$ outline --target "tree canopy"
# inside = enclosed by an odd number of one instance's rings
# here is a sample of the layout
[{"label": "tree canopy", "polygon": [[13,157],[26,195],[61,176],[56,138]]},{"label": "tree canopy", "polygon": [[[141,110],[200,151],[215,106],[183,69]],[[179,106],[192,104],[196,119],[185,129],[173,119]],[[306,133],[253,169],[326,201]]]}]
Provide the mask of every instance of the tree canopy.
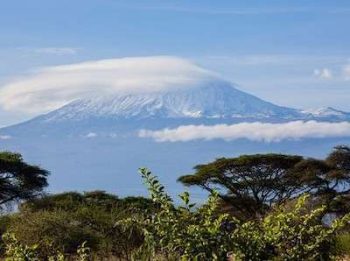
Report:
[{"label": "tree canopy", "polygon": [[350,148],[345,146],[334,147],[334,149],[325,160],[313,159],[295,155],[271,154],[244,155],[234,158],[220,158],[212,162],[195,166],[195,173],[190,175],[186,175],[179,178],[179,181],[188,186],[199,186],[206,190],[210,191],[217,190],[221,199],[232,208],[235,212],[247,217],[258,217],[265,214],[273,205],[283,203],[284,201],[293,199],[303,193],[309,193],[314,196],[311,198],[318,203],[326,204],[329,212],[346,213],[350,208],[349,200],[350,196]]},{"label": "tree canopy", "polygon": [[248,215],[256,214],[260,215],[265,213],[273,204],[280,203],[286,199],[290,198],[293,194],[297,194],[300,187],[294,178],[294,175],[290,171],[295,165],[304,159],[299,156],[274,154],[259,154],[255,155],[245,155],[235,158],[220,158],[211,163],[195,166],[196,173],[180,177],[179,181],[186,185],[197,185],[209,191],[217,190],[221,199],[230,204],[238,211]]},{"label": "tree canopy", "polygon": [[141,210],[144,212],[153,210],[154,204],[150,199],[142,197],[128,196],[130,197],[120,198],[116,195],[99,190],[80,193],[78,192],[67,192],[56,194],[46,194],[45,196],[25,201],[18,206],[21,211],[53,211],[58,210],[71,211],[71,212],[75,211],[79,208],[90,207],[95,207],[106,211],[110,211],[113,209],[118,209],[118,211],[131,212]]},{"label": "tree canopy", "polygon": [[0,206],[4,206],[5,204],[9,204],[14,201],[34,198],[42,192],[44,187],[48,185],[47,181],[48,171],[45,170],[37,166],[28,164],[29,163],[24,162],[22,157],[20,154],[8,152],[0,152]]}]

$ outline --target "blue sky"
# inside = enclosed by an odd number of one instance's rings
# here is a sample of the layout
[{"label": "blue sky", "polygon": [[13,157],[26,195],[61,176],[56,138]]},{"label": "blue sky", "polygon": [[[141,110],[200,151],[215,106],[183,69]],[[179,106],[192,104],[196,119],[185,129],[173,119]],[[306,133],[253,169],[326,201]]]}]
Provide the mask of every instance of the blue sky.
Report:
[{"label": "blue sky", "polygon": [[[71,0],[50,1],[46,0],[5,0],[0,3],[0,89],[9,82],[24,77],[38,68],[94,60],[134,56],[173,55],[189,59],[204,67],[215,71],[238,84],[241,89],[278,104],[301,108],[308,108],[330,106],[340,109],[350,111],[350,36],[349,32],[350,18],[350,1],[296,1],[204,1],[163,1]],[[0,109],[0,127],[27,119],[29,115]]]}]

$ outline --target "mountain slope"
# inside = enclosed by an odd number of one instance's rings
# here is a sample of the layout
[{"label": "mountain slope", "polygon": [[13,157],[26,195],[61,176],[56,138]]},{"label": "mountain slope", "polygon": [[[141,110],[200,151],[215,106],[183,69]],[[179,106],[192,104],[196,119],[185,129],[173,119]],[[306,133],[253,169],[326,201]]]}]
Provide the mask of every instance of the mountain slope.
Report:
[{"label": "mountain slope", "polygon": [[278,106],[262,100],[252,95],[243,92],[233,87],[230,83],[223,81],[213,81],[207,82],[203,85],[195,88],[181,89],[164,92],[126,95],[99,96],[91,98],[77,100],[43,117],[42,120],[46,121],[79,120],[90,118],[136,118],[140,119],[149,118],[249,118],[264,119],[276,117],[285,119],[298,117],[301,114],[296,110]]},{"label": "mountain slope", "polygon": [[335,109],[331,107],[323,107],[325,108],[311,109],[307,110],[303,110],[300,112],[304,114],[307,116],[311,117],[315,117],[319,119],[325,119],[332,120],[330,119],[346,120],[350,120],[350,113]]}]

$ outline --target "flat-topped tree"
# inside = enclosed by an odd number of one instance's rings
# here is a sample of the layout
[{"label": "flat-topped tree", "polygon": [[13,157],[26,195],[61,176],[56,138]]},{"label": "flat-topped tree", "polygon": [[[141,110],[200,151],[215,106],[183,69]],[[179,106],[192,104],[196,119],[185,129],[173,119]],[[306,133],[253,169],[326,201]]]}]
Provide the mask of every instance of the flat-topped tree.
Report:
[{"label": "flat-topped tree", "polygon": [[15,201],[30,199],[35,197],[42,193],[44,187],[48,185],[47,181],[48,171],[34,165],[30,165],[25,162],[20,154],[8,152],[0,152],[0,208]]},{"label": "flat-topped tree", "polygon": [[291,155],[273,154],[244,155],[236,158],[221,158],[207,164],[197,165],[194,174],[180,177],[179,179],[183,184],[191,186],[194,185],[199,186],[209,191],[217,190],[226,207],[234,212],[238,215],[245,217],[259,217],[267,212],[275,204],[280,204],[287,200],[291,200],[305,192],[310,194],[310,204],[314,204],[325,205],[327,213],[332,213],[343,215],[350,212],[350,146],[336,146],[325,159],[304,158],[300,156]]},{"label": "flat-topped tree", "polygon": [[340,146],[336,146],[332,152],[330,153],[326,159],[326,162],[330,165],[339,170],[340,170],[343,175],[344,178],[348,181],[350,181],[350,146],[341,145]]},{"label": "flat-topped tree", "polygon": [[295,178],[295,173],[291,171],[297,163],[303,161],[303,157],[291,155],[273,154],[258,154],[254,155],[244,155],[234,158],[220,158],[210,163],[195,166],[196,173],[180,177],[179,181],[188,186],[197,185],[209,191],[217,190],[221,199],[233,207],[235,211],[246,217],[258,217],[265,214],[274,204],[279,203],[296,196],[305,191],[301,181]]},{"label": "flat-topped tree", "polygon": [[312,204],[322,204],[327,208],[327,212],[342,215],[350,212],[350,147],[346,146],[336,146],[324,160],[314,159],[306,159],[296,165],[293,171],[295,172],[296,176],[300,178],[304,186],[307,187],[308,192],[312,195]]}]

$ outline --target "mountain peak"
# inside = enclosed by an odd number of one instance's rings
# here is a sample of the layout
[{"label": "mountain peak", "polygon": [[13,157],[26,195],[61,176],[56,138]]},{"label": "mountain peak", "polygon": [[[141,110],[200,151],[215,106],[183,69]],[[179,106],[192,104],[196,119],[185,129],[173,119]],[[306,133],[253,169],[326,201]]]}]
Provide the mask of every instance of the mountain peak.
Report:
[{"label": "mountain peak", "polygon": [[221,80],[211,80],[194,87],[176,89],[160,92],[122,95],[104,95],[81,99],[75,101],[63,107],[44,116],[45,121],[80,120],[91,118],[179,118],[267,118],[279,116],[283,117],[294,116],[298,113],[296,110],[278,106],[236,89],[231,83]]},{"label": "mountain peak", "polygon": [[311,115],[315,117],[333,117],[331,116],[340,117],[349,117],[350,115],[349,113],[330,107],[320,107],[322,108],[312,109],[302,110],[301,112],[305,114]]}]

